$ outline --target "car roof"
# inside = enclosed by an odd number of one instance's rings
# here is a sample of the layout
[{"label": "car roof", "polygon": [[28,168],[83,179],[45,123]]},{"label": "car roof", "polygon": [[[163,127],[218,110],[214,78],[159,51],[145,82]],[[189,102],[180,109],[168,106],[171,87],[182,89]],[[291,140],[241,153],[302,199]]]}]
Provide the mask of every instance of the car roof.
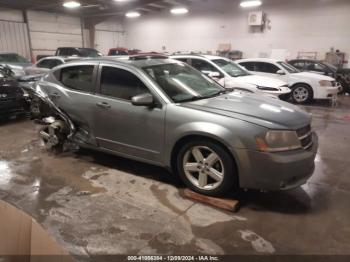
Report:
[{"label": "car roof", "polygon": [[82,62],[87,63],[92,62],[97,63],[104,63],[113,65],[126,65],[133,66],[139,68],[141,68],[151,66],[155,66],[159,65],[168,64],[179,63],[179,61],[172,59],[167,58],[161,59],[142,59],[138,60],[124,59],[119,59],[115,57],[104,57],[100,58],[91,58],[83,59],[78,61],[70,62],[71,63]]},{"label": "car roof", "polygon": [[289,60],[289,62],[301,61],[302,62],[315,62],[319,63],[323,61],[315,59],[314,59],[291,59],[293,60]]},{"label": "car roof", "polygon": [[224,57],[212,55],[198,54],[176,54],[171,56],[172,57],[176,58],[176,57],[180,58],[181,57],[198,58],[204,58],[209,60],[220,59],[227,59]]},{"label": "car roof", "polygon": [[281,60],[269,58],[251,58],[247,59],[242,59],[235,61],[239,63],[240,62],[267,62],[271,63],[284,62]]},{"label": "car roof", "polygon": [[44,57],[41,59],[39,60],[52,59],[61,59],[65,61],[65,62],[75,60],[82,60],[85,58],[73,56],[47,56],[49,57]]}]

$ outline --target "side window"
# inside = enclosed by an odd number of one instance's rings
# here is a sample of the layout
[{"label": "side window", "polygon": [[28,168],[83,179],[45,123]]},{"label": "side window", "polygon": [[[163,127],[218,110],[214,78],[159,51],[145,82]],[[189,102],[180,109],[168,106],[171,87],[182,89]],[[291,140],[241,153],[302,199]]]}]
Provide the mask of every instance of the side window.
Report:
[{"label": "side window", "polygon": [[60,60],[56,59],[52,59],[50,62],[49,68],[51,69],[59,65],[63,64],[64,63]]},{"label": "side window", "polygon": [[298,61],[291,64],[298,69],[303,70],[305,65],[305,63],[300,61]]},{"label": "side window", "polygon": [[240,65],[247,69],[249,71],[255,71],[255,63],[253,62],[244,62],[240,63]]},{"label": "side window", "polygon": [[258,72],[269,73],[275,74],[281,69],[279,68],[273,64],[269,63],[262,62],[258,62],[255,64],[256,66],[255,72],[256,71]]},{"label": "side window", "polygon": [[218,72],[218,69],[217,69],[212,65],[206,61],[198,59],[191,59],[192,63],[192,66],[203,73]]},{"label": "side window", "polygon": [[74,66],[63,68],[61,70],[60,79],[61,83],[68,87],[72,89],[79,90],[79,91],[92,92],[93,90],[93,78],[94,66],[92,65],[83,65],[81,66]]},{"label": "side window", "polygon": [[58,54],[60,56],[67,56],[67,53],[66,48],[60,48]]},{"label": "side window", "polygon": [[132,97],[149,92],[148,88],[144,84],[137,76],[125,70],[113,67],[104,66],[102,69],[101,80],[101,94],[112,97],[130,101]]},{"label": "side window", "polygon": [[184,58],[178,58],[174,59],[177,60],[181,62],[185,62],[184,63],[190,64],[190,59]]},{"label": "side window", "polygon": [[314,71],[321,72],[326,72],[327,71],[325,67],[321,64],[317,63],[315,63],[314,66]]},{"label": "side window", "polygon": [[50,68],[50,61],[49,59],[45,59],[43,60],[39,62],[38,62],[36,66],[39,68]]},{"label": "side window", "polygon": [[80,52],[78,50],[74,49],[69,49],[68,54],[69,52],[68,56],[81,56]]}]

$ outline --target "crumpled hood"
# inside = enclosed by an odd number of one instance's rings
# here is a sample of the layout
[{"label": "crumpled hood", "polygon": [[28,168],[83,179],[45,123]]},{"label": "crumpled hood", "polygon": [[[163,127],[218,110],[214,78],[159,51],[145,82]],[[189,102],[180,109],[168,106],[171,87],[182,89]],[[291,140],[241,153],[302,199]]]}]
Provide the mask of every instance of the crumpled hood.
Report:
[{"label": "crumpled hood", "polygon": [[253,94],[241,93],[234,92],[229,94],[207,99],[205,99],[187,103],[183,103],[182,106],[203,111],[206,111],[239,119],[272,129],[286,129],[295,130],[310,124],[312,116],[298,107],[285,102]]},{"label": "crumpled hood", "polygon": [[294,77],[302,78],[307,79],[316,80],[320,81],[323,80],[330,81],[334,81],[335,79],[331,77],[319,74],[308,72],[302,72],[298,73],[290,74]]},{"label": "crumpled hood", "polygon": [[258,86],[269,87],[276,88],[287,85],[287,83],[280,80],[269,77],[262,76],[256,75],[247,75],[249,76],[244,76],[235,78],[235,81],[238,82],[246,83],[251,84]]}]

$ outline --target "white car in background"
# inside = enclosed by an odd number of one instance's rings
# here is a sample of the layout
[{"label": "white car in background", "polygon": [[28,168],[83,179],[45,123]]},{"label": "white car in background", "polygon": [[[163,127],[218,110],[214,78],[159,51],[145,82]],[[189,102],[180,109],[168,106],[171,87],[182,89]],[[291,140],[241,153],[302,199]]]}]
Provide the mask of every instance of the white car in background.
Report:
[{"label": "white car in background", "polygon": [[291,92],[286,82],[274,78],[254,75],[229,59],[218,56],[202,55],[185,55],[176,55],[169,57],[184,62],[185,62],[218,82],[227,89],[232,89],[261,94],[265,94],[283,99],[288,98]]},{"label": "white car in background", "polygon": [[263,58],[255,58],[253,59],[244,59],[236,61],[239,64],[251,72],[258,75],[271,77],[282,80],[288,83],[289,86],[292,90],[292,98],[294,102],[299,104],[309,102],[313,99],[332,99],[336,97],[340,87],[340,84],[333,78],[326,76],[308,72],[301,72],[291,65],[279,60]]},{"label": "white car in background", "polygon": [[65,57],[54,56],[50,57],[46,57],[41,59],[35,64],[29,67],[25,68],[25,74],[28,75],[43,75],[49,72],[53,68],[62,64],[69,63],[67,62],[78,60],[83,58],[79,57]]}]

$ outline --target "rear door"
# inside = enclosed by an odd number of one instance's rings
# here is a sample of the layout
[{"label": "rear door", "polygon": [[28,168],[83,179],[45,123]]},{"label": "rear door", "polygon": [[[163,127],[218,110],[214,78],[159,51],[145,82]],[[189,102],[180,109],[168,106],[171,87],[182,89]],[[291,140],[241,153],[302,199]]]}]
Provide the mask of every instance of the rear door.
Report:
[{"label": "rear door", "polygon": [[[126,155],[134,158],[146,160],[153,163],[161,163],[164,140],[165,110],[165,105],[163,106],[157,96],[145,83],[140,76],[126,68],[107,65],[101,65],[99,70],[100,78],[100,84],[99,93],[96,97],[95,106],[95,125],[96,137],[100,147]],[[131,97],[146,93],[151,93],[157,102],[155,107],[134,106],[131,102]]]},{"label": "rear door", "polygon": [[49,82],[50,86],[47,87],[47,92],[52,101],[62,110],[67,113],[77,126],[77,127],[86,131],[93,137],[93,131],[94,122],[93,118],[96,107],[96,100],[95,96],[96,80],[98,65],[96,64],[80,64],[78,65],[73,65],[65,67],[55,71],[52,75],[59,84],[60,85]]}]

